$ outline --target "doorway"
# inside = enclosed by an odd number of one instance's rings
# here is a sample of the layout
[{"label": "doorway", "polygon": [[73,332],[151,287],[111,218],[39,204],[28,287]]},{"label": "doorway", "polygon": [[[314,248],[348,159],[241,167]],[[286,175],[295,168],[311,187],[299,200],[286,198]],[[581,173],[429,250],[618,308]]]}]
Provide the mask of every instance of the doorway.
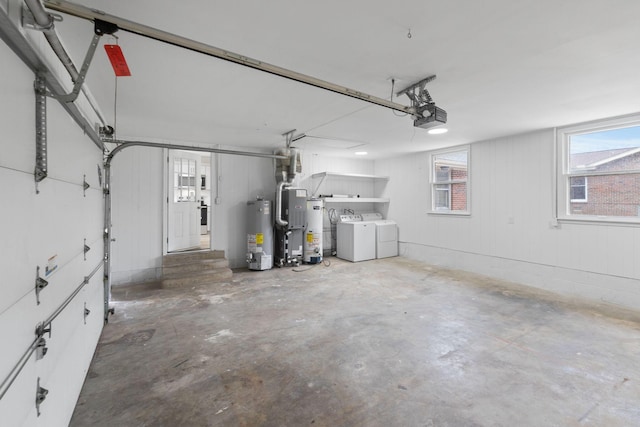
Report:
[{"label": "doorway", "polygon": [[166,187],[166,252],[171,253],[189,251],[211,250],[211,220],[212,216],[211,201],[211,154],[207,153],[177,150],[167,150]]}]

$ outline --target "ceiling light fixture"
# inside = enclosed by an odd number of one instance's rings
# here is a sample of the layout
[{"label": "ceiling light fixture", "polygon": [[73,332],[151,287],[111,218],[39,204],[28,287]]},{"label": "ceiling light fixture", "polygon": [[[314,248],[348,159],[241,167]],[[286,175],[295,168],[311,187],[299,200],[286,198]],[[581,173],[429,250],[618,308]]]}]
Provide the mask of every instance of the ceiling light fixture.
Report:
[{"label": "ceiling light fixture", "polygon": [[354,153],[356,154],[354,155],[363,156],[368,154],[368,152],[364,151],[359,151]]},{"label": "ceiling light fixture", "polygon": [[428,130],[428,133],[434,135],[443,134],[448,132],[448,129],[446,128],[436,128]]}]

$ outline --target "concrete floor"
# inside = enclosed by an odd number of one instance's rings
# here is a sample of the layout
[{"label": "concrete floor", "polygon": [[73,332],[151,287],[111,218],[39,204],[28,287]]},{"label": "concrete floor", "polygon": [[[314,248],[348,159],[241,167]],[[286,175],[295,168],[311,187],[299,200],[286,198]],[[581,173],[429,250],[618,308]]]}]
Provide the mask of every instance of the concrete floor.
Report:
[{"label": "concrete floor", "polygon": [[232,283],[178,290],[160,289],[157,283],[114,288],[115,314],[104,330],[72,420],[71,426],[528,426],[640,426],[640,314],[606,307],[593,307],[537,291],[468,274],[442,270],[400,257],[352,264],[331,257],[331,264],[259,272],[237,270]]}]

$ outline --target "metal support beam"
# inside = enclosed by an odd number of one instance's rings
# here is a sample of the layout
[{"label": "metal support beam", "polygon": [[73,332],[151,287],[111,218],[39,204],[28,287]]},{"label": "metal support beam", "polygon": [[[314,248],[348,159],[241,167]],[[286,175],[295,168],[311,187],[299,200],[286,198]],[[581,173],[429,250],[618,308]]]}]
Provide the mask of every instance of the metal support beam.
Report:
[{"label": "metal support beam", "polygon": [[91,42],[87,52],[80,71],[77,77],[74,82],[74,86],[72,92],[68,94],[64,95],[58,95],[57,97],[61,102],[65,102],[67,103],[75,101],[80,93],[83,87],[89,67],[93,58],[101,36],[95,33]]},{"label": "metal support beam", "polygon": [[287,156],[264,153],[233,150],[222,149],[211,147],[207,147],[189,146],[177,144],[160,143],[145,141],[119,140],[110,141],[121,145],[113,149],[107,157],[105,164],[105,169],[110,166],[110,164],[114,156],[120,151],[126,148],[134,146],[141,146],[157,148],[163,148],[190,151],[236,155],[284,160],[289,158]]},{"label": "metal support beam", "polygon": [[[35,74],[39,74],[45,81],[49,91],[55,94],[64,94],[66,90],[54,75],[47,71],[47,67],[33,47],[28,43],[7,14],[0,7],[0,37],[14,52]],[[94,129],[94,123],[89,123],[75,103],[70,103],[60,102],[62,106],[80,127],[83,131],[96,145],[100,150],[104,150],[104,145],[98,134]]]},{"label": "metal support beam", "polygon": [[44,6],[50,9],[94,22],[98,20],[114,24],[121,30],[133,33],[159,41],[214,57],[292,80],[387,108],[409,114],[413,113],[413,108],[342,86],[245,56],[161,30],[128,20],[77,4],[61,0],[44,0]]},{"label": "metal support beam", "polygon": [[[63,65],[74,83],[79,79],[79,73],[72,60],[63,45],[56,31],[54,24],[55,20],[62,20],[59,16],[54,17],[46,12],[40,0],[24,0],[28,9],[23,9],[23,25],[28,23],[28,27],[42,31],[44,36],[52,49]],[[100,110],[95,100],[87,89],[81,85],[80,87],[100,121],[103,127],[108,126],[106,119]],[[65,91],[58,91],[57,94],[60,95]]]},{"label": "metal support beam", "polygon": [[46,87],[45,80],[40,74],[36,74],[36,78],[34,83],[35,97],[35,114],[36,142],[35,165],[34,176],[36,184],[36,193],[39,193],[38,187],[38,183],[45,179],[48,174],[47,149],[47,110]]}]

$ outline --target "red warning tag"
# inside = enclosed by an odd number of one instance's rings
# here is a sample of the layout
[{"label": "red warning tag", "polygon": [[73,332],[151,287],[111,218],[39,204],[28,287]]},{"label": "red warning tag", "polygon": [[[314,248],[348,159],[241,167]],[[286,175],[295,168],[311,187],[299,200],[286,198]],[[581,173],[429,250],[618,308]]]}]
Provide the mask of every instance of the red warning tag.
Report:
[{"label": "red warning tag", "polygon": [[119,45],[105,44],[104,46],[105,50],[114,70],[116,77],[131,76],[131,73],[129,69],[121,49]]}]

